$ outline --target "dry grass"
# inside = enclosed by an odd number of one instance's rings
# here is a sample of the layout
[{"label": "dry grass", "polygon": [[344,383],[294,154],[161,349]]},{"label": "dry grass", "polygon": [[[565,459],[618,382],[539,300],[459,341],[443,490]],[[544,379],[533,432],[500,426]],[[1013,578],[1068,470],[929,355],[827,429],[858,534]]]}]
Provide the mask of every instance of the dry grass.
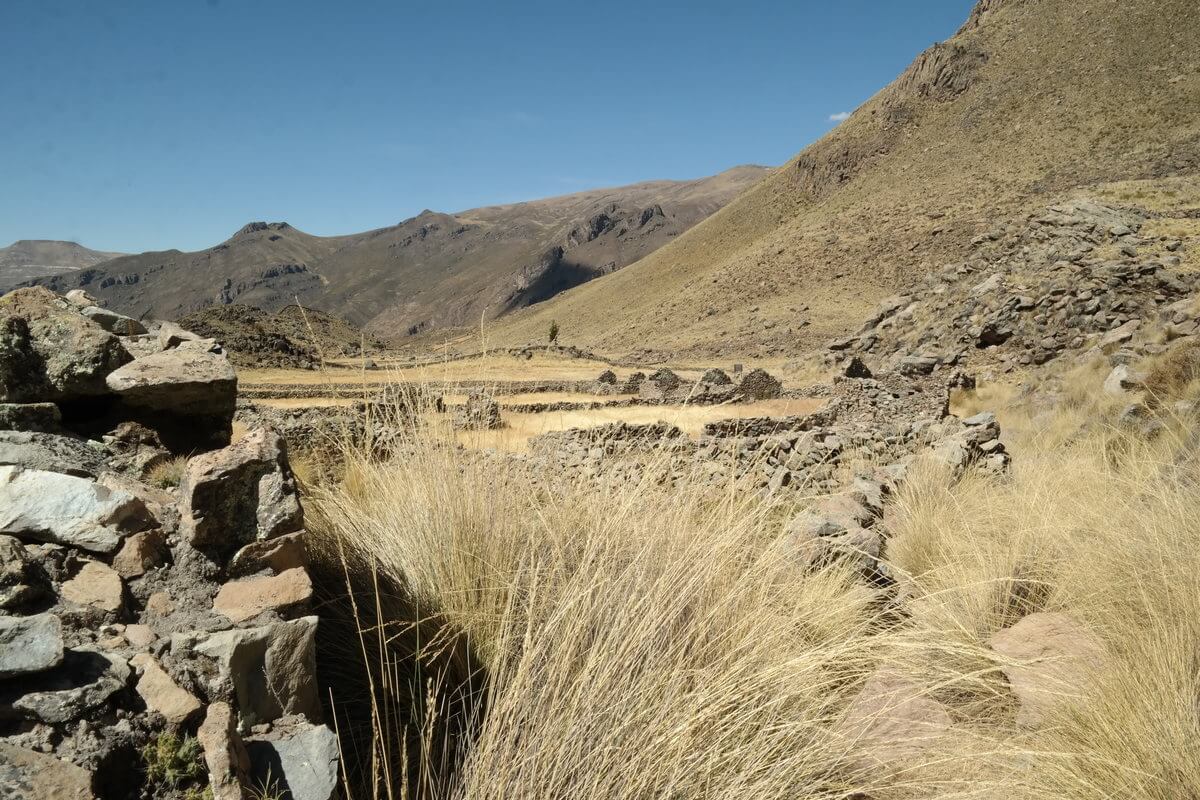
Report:
[{"label": "dry grass", "polygon": [[188,460],[186,456],[178,456],[157,462],[147,471],[145,478],[150,485],[163,489],[179,487],[186,469]]},{"label": "dry grass", "polygon": [[[1102,367],[1085,363],[1067,375],[1058,401],[1042,405],[1001,384],[955,398],[959,410],[998,403],[1016,456],[1014,475],[1003,481],[972,475],[952,486],[936,468],[918,465],[889,513],[889,559],[900,583],[891,601],[838,566],[808,573],[796,565],[778,521],[788,513],[731,484],[721,490],[665,492],[652,480],[615,490],[586,485],[548,495],[509,461],[457,449],[434,436],[392,463],[353,462],[345,486],[325,489],[310,505],[322,561],[351,565],[354,586],[386,580],[388,591],[355,595],[360,608],[387,624],[363,630],[362,646],[375,700],[371,728],[354,746],[358,764],[373,777],[354,796],[383,797],[401,783],[416,797],[444,800],[487,798],[905,798],[1200,798],[1200,595],[1194,575],[1200,540],[1200,505],[1195,475],[1174,462],[1185,440],[1169,435],[1141,444],[1096,421],[1114,402],[1097,392]],[[1028,731],[1014,724],[1016,704],[987,641],[1030,611],[1067,612],[1102,639],[1107,657],[1081,684],[1068,687],[1042,727]],[[955,730],[885,769],[871,763],[869,742],[844,735],[843,716],[865,678],[880,666],[905,676],[946,707]],[[428,670],[451,645],[469,650],[474,667],[454,673],[471,687],[447,692],[451,673]],[[456,715],[455,737],[435,735],[449,715]],[[383,611],[399,595],[403,614]],[[464,708],[439,698],[473,698]]]},{"label": "dry grass", "polygon": [[811,413],[824,403],[822,399],[801,398],[771,400],[740,404],[714,405],[645,405],[534,413],[503,413],[504,428],[488,431],[459,431],[456,439],[466,447],[485,448],[519,452],[526,450],[529,438],[540,434],[572,428],[587,428],[617,422],[648,424],[661,421],[677,426],[687,435],[700,435],[705,424],[724,419],[756,417],[779,417]]}]

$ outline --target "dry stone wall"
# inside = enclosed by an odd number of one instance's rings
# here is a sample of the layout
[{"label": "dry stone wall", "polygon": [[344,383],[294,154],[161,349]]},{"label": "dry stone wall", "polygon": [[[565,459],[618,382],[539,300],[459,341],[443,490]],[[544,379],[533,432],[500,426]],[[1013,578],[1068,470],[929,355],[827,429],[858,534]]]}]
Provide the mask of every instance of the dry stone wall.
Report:
[{"label": "dry stone wall", "polygon": [[0,297],[0,349],[0,719],[0,793],[6,798],[176,798],[208,789],[214,800],[242,800],[270,774],[270,790],[282,796],[328,800],[337,792],[338,746],[316,691],[316,633],[301,506],[283,438],[270,428],[253,429],[231,444],[236,377],[220,347],[172,326],[151,334],[117,316],[97,312],[87,296],[65,300],[37,287]]}]

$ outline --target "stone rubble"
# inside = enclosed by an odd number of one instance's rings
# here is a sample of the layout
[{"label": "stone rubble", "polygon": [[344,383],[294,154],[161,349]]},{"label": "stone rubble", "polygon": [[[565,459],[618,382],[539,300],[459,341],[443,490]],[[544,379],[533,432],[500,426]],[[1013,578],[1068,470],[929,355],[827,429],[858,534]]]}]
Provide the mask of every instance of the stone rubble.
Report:
[{"label": "stone rubble", "polygon": [[[37,287],[0,297],[0,788],[5,798],[177,798],[177,790],[211,788],[214,800],[243,800],[268,769],[278,790],[291,797],[329,800],[337,793],[337,739],[326,723],[316,683],[315,635],[319,620],[309,613],[313,591],[303,539],[303,514],[283,437],[269,428],[255,428],[231,445],[237,377],[219,346],[169,324],[150,325],[105,311],[80,291],[65,300]],[[198,736],[206,767],[190,788],[157,786],[146,779],[140,750],[169,736]],[[188,459],[180,486],[148,485],[152,470],[179,454]],[[242,731],[255,731],[243,745]]]}]

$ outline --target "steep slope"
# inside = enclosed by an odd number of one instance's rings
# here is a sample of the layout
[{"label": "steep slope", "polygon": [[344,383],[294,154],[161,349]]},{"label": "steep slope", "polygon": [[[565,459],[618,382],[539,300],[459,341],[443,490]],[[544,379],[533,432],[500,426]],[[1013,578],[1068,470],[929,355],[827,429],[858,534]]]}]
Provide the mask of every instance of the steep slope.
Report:
[{"label": "steep slope", "polygon": [[95,265],[121,255],[120,253],[95,251],[73,242],[52,240],[19,240],[8,247],[0,248],[0,293],[25,281],[46,276],[70,272]]},{"label": "steep slope", "polygon": [[1196,172],[1200,163],[1200,4],[1185,0],[981,0],[955,37],[922,53],[904,73],[835,129],[711,218],[637,264],[498,323],[490,333],[493,343],[519,343],[544,337],[550,319],[558,319],[564,341],[615,354],[650,348],[697,354],[786,355],[805,352],[856,325],[877,300],[968,254],[971,239],[988,230],[993,221],[1036,209],[1066,190],[1100,182]]},{"label": "steep slope", "polygon": [[562,290],[616,270],[649,254],[713,213],[765,174],[765,168],[748,166],[696,181],[657,181],[530,202],[476,209],[452,215],[427,211],[395,226],[343,237],[315,237],[282,223],[252,223],[222,245],[196,253],[148,253],[116,259],[80,274],[52,277],[43,282],[58,292],[81,285],[124,313],[172,318],[209,306],[235,302],[273,311],[296,301],[338,315],[380,336],[401,337],[445,326],[478,322],[551,297]]}]

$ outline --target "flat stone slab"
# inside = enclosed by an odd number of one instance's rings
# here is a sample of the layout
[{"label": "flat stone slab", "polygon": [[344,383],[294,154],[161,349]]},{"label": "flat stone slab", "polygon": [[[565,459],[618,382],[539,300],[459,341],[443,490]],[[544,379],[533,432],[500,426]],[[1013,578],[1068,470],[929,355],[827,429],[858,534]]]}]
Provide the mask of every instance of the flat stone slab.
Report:
[{"label": "flat stone slab", "polygon": [[21,538],[76,547],[93,552],[110,553],[116,550],[124,536],[144,526],[148,516],[144,504],[131,494],[107,488],[84,478],[41,470],[25,469],[14,466],[0,466],[0,532]]}]

